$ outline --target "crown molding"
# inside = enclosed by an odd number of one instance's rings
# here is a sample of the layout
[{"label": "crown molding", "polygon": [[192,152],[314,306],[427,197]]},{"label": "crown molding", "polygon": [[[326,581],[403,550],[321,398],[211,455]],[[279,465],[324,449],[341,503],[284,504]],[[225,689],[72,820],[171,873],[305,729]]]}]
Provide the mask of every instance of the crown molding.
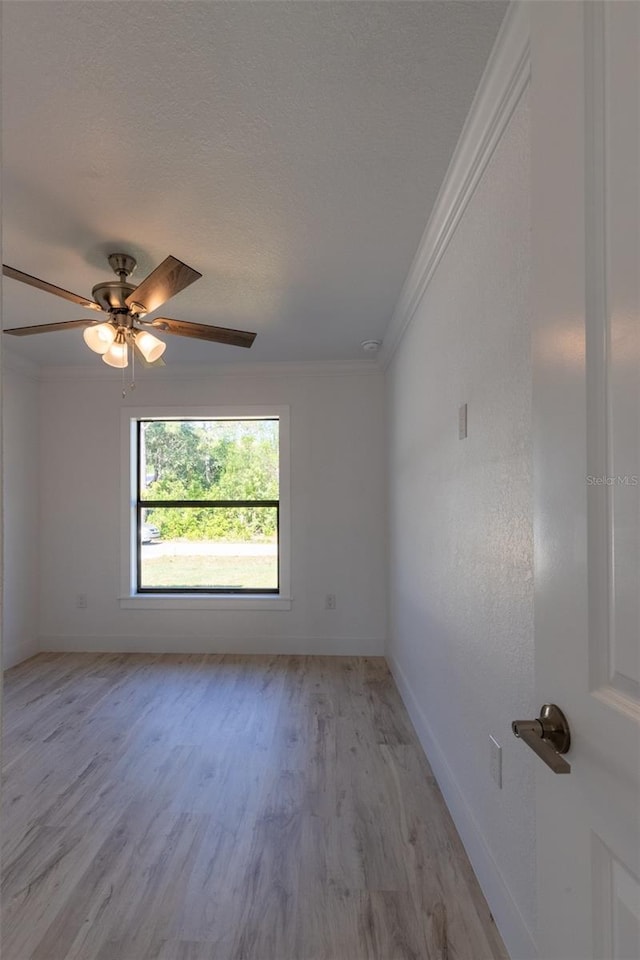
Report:
[{"label": "crown molding", "polygon": [[485,170],[528,84],[530,77],[529,16],[526,2],[512,2],[507,10],[456,147],[432,212],[388,327],[380,354],[380,362],[384,369],[388,366],[445,252]]},{"label": "crown molding", "polygon": [[[312,377],[327,377],[381,374],[381,369],[377,360],[360,360],[349,362],[345,361],[333,362],[286,362],[203,365],[169,365],[151,370],[136,366],[135,378],[137,383],[145,383],[153,381],[202,381],[244,377],[254,379],[293,377],[303,378]],[[98,365],[83,364],[72,366],[46,366],[39,368],[38,378],[44,382],[79,381],[108,381],[122,383],[122,372]]]}]

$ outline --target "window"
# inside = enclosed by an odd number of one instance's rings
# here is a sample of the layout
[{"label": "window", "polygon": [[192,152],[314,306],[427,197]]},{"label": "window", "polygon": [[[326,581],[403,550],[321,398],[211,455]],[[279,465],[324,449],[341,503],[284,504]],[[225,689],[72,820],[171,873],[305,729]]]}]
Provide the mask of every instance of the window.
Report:
[{"label": "window", "polygon": [[262,599],[288,598],[282,587],[288,570],[286,525],[283,521],[282,488],[287,486],[283,454],[283,420],[282,411],[261,415],[204,415],[200,413],[127,416],[130,434],[131,478],[129,557],[129,599],[211,598]]}]

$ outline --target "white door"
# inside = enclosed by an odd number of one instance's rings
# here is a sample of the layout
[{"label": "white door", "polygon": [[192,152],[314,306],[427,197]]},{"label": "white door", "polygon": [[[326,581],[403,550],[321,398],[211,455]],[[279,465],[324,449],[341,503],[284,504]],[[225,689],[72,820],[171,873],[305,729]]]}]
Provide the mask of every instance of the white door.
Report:
[{"label": "white door", "polygon": [[570,3],[529,3],[531,17],[534,283],[534,458],[536,690],[540,702],[555,702],[567,715],[573,740],[570,775],[556,775],[534,755],[536,787],[539,953],[544,960],[639,960],[640,952],[640,398],[640,2]]}]

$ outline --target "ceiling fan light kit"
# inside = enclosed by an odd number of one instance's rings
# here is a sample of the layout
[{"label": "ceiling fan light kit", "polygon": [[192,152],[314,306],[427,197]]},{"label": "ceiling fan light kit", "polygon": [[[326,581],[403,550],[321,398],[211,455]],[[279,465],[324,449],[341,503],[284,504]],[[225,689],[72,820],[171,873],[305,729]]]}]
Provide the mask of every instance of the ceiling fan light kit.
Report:
[{"label": "ceiling fan light kit", "polygon": [[8,329],[5,333],[20,336],[84,327],[83,338],[88,347],[102,357],[103,362],[112,367],[123,368],[128,367],[129,347],[138,354],[147,365],[160,364],[167,345],[143,327],[148,326],[175,335],[250,348],[255,338],[256,333],[160,317],[148,320],[144,318],[199,278],[201,274],[173,256],[169,256],[136,287],[127,280],[136,268],[136,260],[128,254],[114,253],[107,258],[118,279],[100,283],[92,288],[93,301],[3,264],[4,275],[87,308],[108,314],[108,320],[102,321],[86,319]]},{"label": "ceiling fan light kit", "polygon": [[128,346],[126,334],[122,328],[118,328],[114,340],[102,357],[103,362],[115,368],[124,368],[128,366]]},{"label": "ceiling fan light kit", "polygon": [[114,325],[107,322],[88,327],[83,332],[83,338],[91,350],[100,355],[104,355],[114,341],[116,334],[116,329]]},{"label": "ceiling fan light kit", "polygon": [[151,334],[147,331],[138,331],[133,334],[135,345],[140,351],[147,362],[152,364],[161,358],[166,349],[166,344]]}]

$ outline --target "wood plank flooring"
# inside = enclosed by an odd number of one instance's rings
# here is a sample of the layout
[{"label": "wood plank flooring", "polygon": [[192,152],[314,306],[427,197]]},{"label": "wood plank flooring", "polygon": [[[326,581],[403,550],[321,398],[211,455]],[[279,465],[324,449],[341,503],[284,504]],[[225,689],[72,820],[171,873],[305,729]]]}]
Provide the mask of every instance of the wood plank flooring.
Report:
[{"label": "wood plank flooring", "polygon": [[7,672],[5,681],[2,960],[478,960],[504,960],[507,955],[383,658],[360,658],[42,654]]}]

